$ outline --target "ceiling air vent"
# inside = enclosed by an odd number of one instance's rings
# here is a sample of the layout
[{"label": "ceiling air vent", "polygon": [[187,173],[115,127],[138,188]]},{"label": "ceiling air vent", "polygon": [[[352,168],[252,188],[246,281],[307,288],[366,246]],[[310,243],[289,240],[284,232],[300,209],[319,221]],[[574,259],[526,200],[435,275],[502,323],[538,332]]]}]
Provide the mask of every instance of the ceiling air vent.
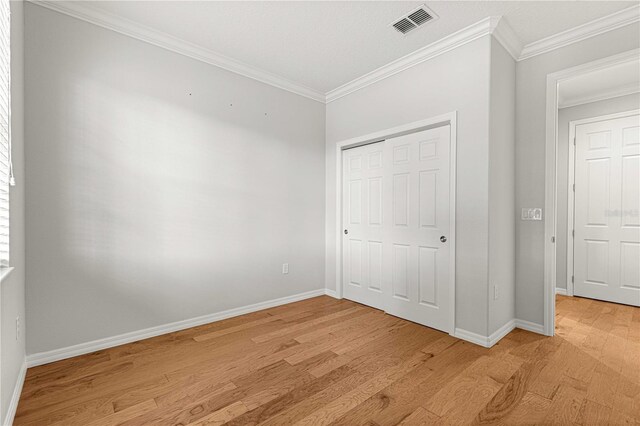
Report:
[{"label": "ceiling air vent", "polygon": [[421,8],[414,12],[409,15],[408,18],[416,24],[421,25],[430,20],[433,18],[427,11]]},{"label": "ceiling air vent", "polygon": [[413,10],[407,14],[394,21],[391,25],[400,33],[405,34],[432,20],[437,19],[437,16],[429,9],[424,4],[418,8]]},{"label": "ceiling air vent", "polygon": [[393,26],[400,32],[404,34],[418,27],[409,20],[410,19],[404,18],[399,21],[394,23]]}]

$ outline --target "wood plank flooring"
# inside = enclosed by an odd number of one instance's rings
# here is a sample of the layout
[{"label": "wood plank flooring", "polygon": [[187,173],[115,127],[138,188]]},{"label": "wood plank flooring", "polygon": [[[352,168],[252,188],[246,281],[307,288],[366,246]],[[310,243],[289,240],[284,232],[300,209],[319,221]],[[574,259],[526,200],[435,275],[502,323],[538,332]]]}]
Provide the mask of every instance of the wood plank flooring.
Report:
[{"label": "wood plank flooring", "polygon": [[325,425],[523,424],[640,425],[640,309],[579,298],[557,297],[557,336],[550,338],[516,329],[491,349],[486,349],[352,302],[323,296],[29,369],[16,416],[15,425]]}]

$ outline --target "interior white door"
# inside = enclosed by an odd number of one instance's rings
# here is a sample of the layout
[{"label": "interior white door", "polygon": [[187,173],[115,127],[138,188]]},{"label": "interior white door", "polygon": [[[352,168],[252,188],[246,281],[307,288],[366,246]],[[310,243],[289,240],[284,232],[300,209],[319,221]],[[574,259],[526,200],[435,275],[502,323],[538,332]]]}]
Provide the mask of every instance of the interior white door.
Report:
[{"label": "interior white door", "polygon": [[385,270],[390,271],[388,275],[388,288],[390,293],[386,305],[386,311],[391,314],[444,331],[449,331],[449,296],[450,224],[450,125],[386,140],[387,161],[384,174],[387,179],[384,195],[388,201],[390,221],[385,241],[388,254],[385,258]]},{"label": "interior white door", "polygon": [[574,295],[626,304],[640,306],[640,116],[632,115],[627,117],[589,123],[576,126],[574,237]]},{"label": "interior white door", "polygon": [[389,139],[383,142],[347,150],[343,155],[343,269],[344,297],[381,309],[389,313],[436,329],[450,331],[450,261],[451,257],[449,236],[451,227],[450,218],[450,125]]},{"label": "interior white door", "polygon": [[384,142],[376,143],[346,150],[343,155],[343,281],[344,297],[380,309],[384,309],[383,290],[383,223],[387,225],[383,218],[383,156]]}]

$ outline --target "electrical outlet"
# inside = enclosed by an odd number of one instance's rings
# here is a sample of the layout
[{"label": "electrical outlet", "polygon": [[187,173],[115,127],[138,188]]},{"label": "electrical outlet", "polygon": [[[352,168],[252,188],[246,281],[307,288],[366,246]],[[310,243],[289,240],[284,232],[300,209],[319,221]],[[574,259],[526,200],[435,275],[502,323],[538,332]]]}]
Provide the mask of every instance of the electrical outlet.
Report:
[{"label": "electrical outlet", "polygon": [[20,316],[16,317],[16,341],[19,341],[20,335]]},{"label": "electrical outlet", "polygon": [[494,300],[497,300],[499,297],[499,287],[496,285],[494,285]]},{"label": "electrical outlet", "polygon": [[282,274],[288,274],[289,272],[289,265],[288,263],[284,263],[282,266]]}]

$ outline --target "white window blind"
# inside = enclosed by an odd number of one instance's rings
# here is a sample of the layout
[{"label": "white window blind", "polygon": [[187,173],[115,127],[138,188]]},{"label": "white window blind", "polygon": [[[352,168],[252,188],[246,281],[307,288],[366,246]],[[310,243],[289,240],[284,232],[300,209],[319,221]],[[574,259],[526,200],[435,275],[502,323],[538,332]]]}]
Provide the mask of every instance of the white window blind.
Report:
[{"label": "white window blind", "polygon": [[0,0],[0,267],[9,266],[9,185],[12,180],[10,140],[10,0]]}]

